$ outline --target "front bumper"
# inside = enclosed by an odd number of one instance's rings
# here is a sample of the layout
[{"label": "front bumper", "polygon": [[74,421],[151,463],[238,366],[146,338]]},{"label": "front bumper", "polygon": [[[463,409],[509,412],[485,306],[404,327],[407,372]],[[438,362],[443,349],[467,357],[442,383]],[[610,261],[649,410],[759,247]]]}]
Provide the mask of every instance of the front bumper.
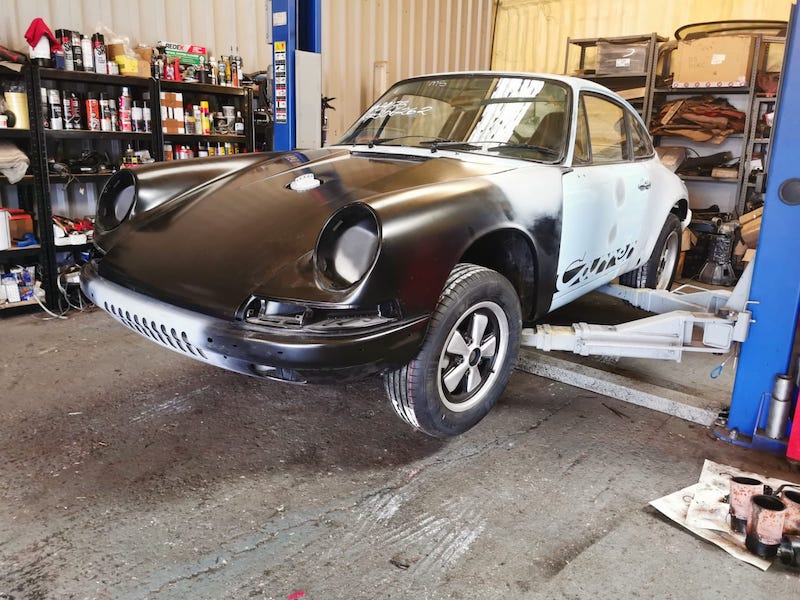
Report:
[{"label": "front bumper", "polygon": [[174,306],[133,291],[98,275],[96,260],[85,265],[81,273],[81,288],[90,300],[128,328],[167,348],[194,359],[229,370],[249,375],[294,382],[324,382],[356,379],[404,364],[416,355],[424,339],[428,317],[405,320],[374,328],[326,334],[289,331],[258,326],[235,320],[225,320]]}]

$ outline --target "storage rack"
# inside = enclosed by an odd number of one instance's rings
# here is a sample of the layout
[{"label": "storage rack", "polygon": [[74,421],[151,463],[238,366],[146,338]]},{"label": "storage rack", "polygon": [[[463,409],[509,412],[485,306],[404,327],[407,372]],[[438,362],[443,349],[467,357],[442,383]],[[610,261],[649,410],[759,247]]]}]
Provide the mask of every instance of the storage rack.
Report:
[{"label": "storage rack", "polygon": [[[20,208],[24,209],[32,215],[35,224],[34,233],[40,244],[0,251],[0,264],[11,266],[19,264],[25,265],[34,262],[37,267],[37,278],[42,282],[46,295],[46,303],[51,307],[55,306],[56,275],[53,251],[53,236],[43,135],[39,122],[40,116],[38,103],[31,101],[32,90],[38,90],[38,72],[26,64],[19,73],[0,69],[0,78],[4,80],[17,79],[25,84],[29,129],[0,129],[0,139],[13,142],[24,147],[30,159],[29,171],[15,186]],[[0,313],[11,311],[27,306],[38,306],[38,302],[34,299],[15,303],[0,304]],[[11,185],[6,177],[0,175],[0,185]]]},{"label": "storage rack", "polygon": [[[657,55],[658,44],[667,40],[655,32],[648,34],[599,38],[567,38],[564,73],[574,75],[594,81],[625,96],[625,90],[642,89],[641,100],[636,97],[626,98],[639,112],[644,117],[650,114],[652,98],[650,91],[652,89]],[[598,44],[602,42],[619,45],[646,44],[645,67],[643,71],[620,72],[613,74],[596,74]],[[579,52],[576,66],[573,71],[570,66],[576,47]]]},{"label": "storage rack", "polygon": [[[769,166],[771,127],[769,132],[759,131],[759,125],[765,113],[774,112],[777,105],[777,93],[769,95],[755,90],[750,109],[750,116],[742,162],[743,166],[742,183],[739,193],[738,206],[742,207],[746,205],[751,194],[763,195],[766,190],[766,175]],[[756,74],[767,71],[767,62],[770,49],[777,45],[784,46],[786,41],[784,37],[763,36],[760,41],[757,57]],[[761,156],[762,170],[757,175],[752,167],[757,147]]]},{"label": "storage rack", "polygon": [[[249,153],[255,150],[252,90],[248,87],[231,87],[121,75],[111,75],[39,67],[26,64],[20,74],[0,70],[0,79],[24,78],[30,126],[30,130],[0,129],[0,139],[15,141],[24,147],[31,159],[30,171],[15,185],[20,206],[32,214],[36,221],[36,235],[41,244],[36,246],[0,251],[0,264],[6,265],[36,261],[39,268],[37,275],[43,282],[48,307],[58,308],[57,254],[69,252],[75,254],[89,249],[91,244],[56,246],[53,233],[51,186],[93,185],[98,193],[105,181],[115,170],[92,173],[62,174],[48,171],[48,159],[62,158],[65,150],[70,152],[99,150],[112,156],[117,165],[126,145],[130,144],[135,150],[148,149],[157,162],[165,159],[163,150],[165,142],[195,144],[200,141],[218,143],[235,143]],[[128,87],[134,96],[151,101],[151,132],[139,132],[72,130],[56,130],[45,128],[42,118],[41,87],[75,91],[82,96],[87,93],[105,91],[115,98],[123,87]],[[207,100],[213,108],[229,103],[241,111],[244,122],[244,135],[227,134],[195,135],[163,133],[159,98],[162,92],[179,92],[193,101]],[[39,304],[34,301],[0,305],[0,309],[11,309]],[[4,177],[0,176],[0,185],[10,185]]]},{"label": "storage rack", "polygon": [[[649,124],[661,105],[672,99],[702,95],[723,96],[732,101],[736,98],[740,98],[738,109],[745,113],[744,133],[727,135],[726,141],[733,140],[733,144],[728,144],[726,148],[738,151],[739,159],[736,178],[725,178],[691,175],[681,175],[682,179],[691,186],[733,186],[733,191],[725,196],[731,199],[730,209],[721,212],[733,212],[740,215],[744,212],[753,147],[758,106],[761,103],[756,94],[756,79],[761,61],[758,57],[763,56],[766,43],[783,43],[783,38],[768,38],[755,34],[751,50],[753,60],[746,85],[739,87],[674,88],[665,86],[671,75],[671,55],[675,48],[674,44],[665,53],[660,65],[660,71],[654,79],[656,84],[650,89],[649,113],[646,120]],[[656,146],[671,142],[694,148],[698,148],[705,153],[719,152],[724,147],[703,142],[694,142],[686,138],[661,135],[655,135],[654,140]]]}]

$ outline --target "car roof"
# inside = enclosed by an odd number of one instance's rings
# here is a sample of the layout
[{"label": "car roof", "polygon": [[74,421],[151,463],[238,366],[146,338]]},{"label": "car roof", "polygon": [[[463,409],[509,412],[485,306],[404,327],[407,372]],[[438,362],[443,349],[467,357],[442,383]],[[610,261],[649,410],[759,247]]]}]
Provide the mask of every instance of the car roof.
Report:
[{"label": "car roof", "polygon": [[606,87],[589,80],[574,76],[545,73],[514,71],[504,71],[476,70],[474,71],[462,71],[442,72],[409,77],[404,80],[424,79],[448,76],[468,76],[472,75],[487,76],[527,77],[538,79],[547,79],[561,82],[566,84],[573,88],[590,90],[608,93],[610,90]]}]

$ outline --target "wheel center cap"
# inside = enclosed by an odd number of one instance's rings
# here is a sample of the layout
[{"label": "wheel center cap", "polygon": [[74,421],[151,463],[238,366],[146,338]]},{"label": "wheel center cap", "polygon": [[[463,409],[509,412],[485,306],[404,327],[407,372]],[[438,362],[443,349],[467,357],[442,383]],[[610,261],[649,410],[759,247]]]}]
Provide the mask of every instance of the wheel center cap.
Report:
[{"label": "wheel center cap", "polygon": [[474,367],[480,361],[481,357],[481,352],[479,348],[475,348],[470,354],[468,359],[470,367]]}]

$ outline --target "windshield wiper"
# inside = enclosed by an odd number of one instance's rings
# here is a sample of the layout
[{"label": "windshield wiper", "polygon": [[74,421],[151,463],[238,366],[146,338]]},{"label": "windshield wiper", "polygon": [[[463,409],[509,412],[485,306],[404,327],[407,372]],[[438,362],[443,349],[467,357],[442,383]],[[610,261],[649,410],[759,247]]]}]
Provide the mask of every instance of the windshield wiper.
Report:
[{"label": "windshield wiper", "polygon": [[504,150],[532,150],[540,152],[544,154],[556,157],[560,156],[561,152],[548,147],[529,144],[523,144],[507,142],[508,143],[501,143],[496,146],[485,149],[489,152],[501,152]]},{"label": "windshield wiper", "polygon": [[440,149],[465,150],[469,151],[476,150],[480,150],[482,146],[478,146],[465,141],[441,140],[438,141],[430,142],[431,150],[432,153]]},{"label": "windshield wiper", "polygon": [[377,145],[381,145],[390,142],[398,140],[413,138],[430,138],[430,141],[422,143],[434,143],[439,140],[430,136],[418,135],[404,135],[402,136],[391,137],[383,138],[375,138],[369,141],[367,145],[370,149],[371,148]]}]

